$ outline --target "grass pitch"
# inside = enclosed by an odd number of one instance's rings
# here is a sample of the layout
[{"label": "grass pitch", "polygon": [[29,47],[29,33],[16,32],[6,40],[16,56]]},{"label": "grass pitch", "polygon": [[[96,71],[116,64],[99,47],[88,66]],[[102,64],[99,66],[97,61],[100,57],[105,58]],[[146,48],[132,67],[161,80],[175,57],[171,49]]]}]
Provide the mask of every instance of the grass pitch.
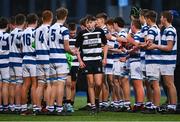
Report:
[{"label": "grass pitch", "polygon": [[[98,114],[93,116],[89,115],[89,112],[85,111],[78,111],[77,109],[85,105],[86,105],[86,97],[76,97],[75,106],[75,112],[71,115],[73,116],[56,116],[40,115],[36,116],[30,115],[26,116],[14,115],[4,114],[0,114],[0,121],[180,121],[180,115],[171,115],[153,114],[148,114],[135,113],[117,112],[104,112],[98,113]],[[162,98],[162,103],[164,100],[164,98]]]}]

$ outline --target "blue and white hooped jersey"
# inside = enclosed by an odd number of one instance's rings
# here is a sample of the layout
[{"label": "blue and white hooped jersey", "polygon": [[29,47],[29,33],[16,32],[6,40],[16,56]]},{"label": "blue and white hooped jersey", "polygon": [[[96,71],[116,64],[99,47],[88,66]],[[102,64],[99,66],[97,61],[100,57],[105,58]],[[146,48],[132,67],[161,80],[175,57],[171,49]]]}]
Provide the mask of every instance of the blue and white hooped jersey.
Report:
[{"label": "blue and white hooped jersey", "polygon": [[50,34],[49,38],[50,48],[50,62],[53,63],[67,63],[67,59],[65,53],[64,45],[64,41],[69,41],[69,30],[60,23],[55,23],[55,24],[51,26],[49,33]]},{"label": "blue and white hooped jersey", "polygon": [[35,45],[36,53],[36,63],[39,64],[49,64],[49,41],[48,43],[49,39],[49,30],[50,26],[46,24],[41,25],[39,28],[36,29],[35,38],[35,43],[36,47]]},{"label": "blue and white hooped jersey", "polygon": [[[114,59],[114,53],[112,53],[109,49],[108,51],[107,58],[107,62],[106,67],[108,68],[112,68],[113,67]],[[107,45],[111,47],[111,48],[115,48],[115,46],[116,40],[107,40]],[[115,32],[113,33],[110,34],[112,35],[117,35],[117,33]]]},{"label": "blue and white hooped jersey", "polygon": [[[149,28],[149,26],[148,26],[145,24],[144,24],[141,29],[141,38],[140,42],[145,42],[145,37],[147,36]],[[141,51],[140,56],[141,56],[141,60],[145,60],[145,50],[141,48],[140,51]]]},{"label": "blue and white hooped jersey", "polygon": [[175,65],[176,63],[177,46],[177,33],[175,28],[171,25],[169,27],[165,28],[165,30],[163,32],[161,39],[161,45],[167,45],[168,41],[173,41],[173,45],[174,43],[172,50],[168,52],[166,51],[161,51],[161,57],[162,63],[160,64],[169,65]]},{"label": "blue and white hooped jersey", "polygon": [[15,28],[10,34],[10,38],[9,36],[10,42],[10,53],[9,57],[10,61],[10,66],[15,67],[21,67],[22,65],[22,57],[23,59],[22,52],[22,41],[21,43],[22,34],[23,30],[19,28]]},{"label": "blue and white hooped jersey", "polygon": [[[152,49],[154,50],[146,50],[145,59],[146,64],[160,64],[161,62],[161,53],[160,53],[161,51],[157,49]],[[147,40],[153,40],[153,43],[159,45],[161,44],[161,42],[160,29],[156,26],[158,25],[154,25],[149,28],[147,36]]]},{"label": "blue and white hooped jersey", "polygon": [[35,46],[34,48],[35,44],[35,35],[34,35],[35,33],[35,29],[31,27],[26,28],[23,32],[22,37],[23,47],[22,52],[23,50],[23,64],[36,64],[36,57]]},{"label": "blue and white hooped jersey", "polygon": [[[114,53],[114,60],[118,60],[122,57],[124,57],[128,54],[126,53]],[[123,38],[127,38],[127,33],[125,29],[121,29],[121,30],[118,34],[118,36]],[[115,44],[115,49],[117,49],[121,47],[122,46],[116,39]]]},{"label": "blue and white hooped jersey", "polygon": [[[130,63],[133,62],[139,62],[140,60],[140,49],[137,49],[136,53],[130,54],[130,58],[129,59]],[[141,32],[139,31],[133,35],[135,36],[133,37],[135,42],[139,43],[141,39]]]},{"label": "blue and white hooped jersey", "polygon": [[9,66],[9,34],[4,31],[5,30],[0,30],[0,68],[4,68]]},{"label": "blue and white hooped jersey", "polygon": [[[75,38],[71,38],[70,37],[69,42],[70,49],[74,49],[75,47],[76,39]],[[78,61],[77,56],[71,56],[73,57],[73,61],[71,65],[74,66],[79,66],[79,62]]]}]

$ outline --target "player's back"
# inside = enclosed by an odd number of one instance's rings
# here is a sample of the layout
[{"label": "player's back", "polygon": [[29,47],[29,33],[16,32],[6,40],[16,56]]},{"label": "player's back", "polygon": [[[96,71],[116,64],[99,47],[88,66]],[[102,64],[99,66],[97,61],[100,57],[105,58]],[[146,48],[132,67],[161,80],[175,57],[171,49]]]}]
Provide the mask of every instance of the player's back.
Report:
[{"label": "player's back", "polygon": [[68,29],[61,24],[59,23],[55,23],[54,25],[50,27],[49,34],[50,34],[49,39],[50,54],[50,58],[52,63],[67,63],[65,52],[64,45],[64,40],[67,40],[65,41],[69,40],[69,34]]},{"label": "player's back", "polygon": [[0,67],[1,68],[5,67],[9,65],[9,34],[5,32],[0,31],[0,64],[2,64]]},{"label": "player's back", "polygon": [[35,54],[34,42],[35,44],[34,40],[35,41],[34,35],[35,29],[31,28],[33,27],[30,27],[26,28],[23,32],[22,38],[23,46],[22,53],[23,51],[23,60],[26,59],[31,59],[35,60],[36,52]]},{"label": "player's back", "polygon": [[10,33],[10,62],[22,62],[22,44],[21,40],[22,34],[22,29],[16,28]]},{"label": "player's back", "polygon": [[48,25],[43,24],[43,25],[40,26],[40,27],[36,29],[35,38],[35,43],[36,47],[35,45],[36,53],[36,59],[39,60],[49,60],[49,43],[48,45],[49,32],[48,34],[50,26]]},{"label": "player's back", "polygon": [[6,54],[4,55],[9,54],[9,33],[5,32],[0,32],[0,53],[1,55]]}]

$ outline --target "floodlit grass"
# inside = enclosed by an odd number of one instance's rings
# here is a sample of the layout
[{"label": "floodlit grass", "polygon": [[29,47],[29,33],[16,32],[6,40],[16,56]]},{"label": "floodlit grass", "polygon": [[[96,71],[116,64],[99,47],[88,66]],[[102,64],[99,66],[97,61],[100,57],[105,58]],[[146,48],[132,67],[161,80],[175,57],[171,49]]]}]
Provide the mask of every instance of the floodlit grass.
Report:
[{"label": "floodlit grass", "polygon": [[[71,115],[73,116],[51,116],[45,115],[31,116],[33,115],[26,116],[14,115],[4,114],[0,114],[0,120],[3,121],[180,121],[180,115],[170,115],[154,114],[156,115],[151,114],[147,115],[139,113],[135,113],[117,112],[101,112],[94,116],[88,115],[90,114],[86,111],[77,111],[77,109],[85,105],[86,103],[86,98],[84,97],[76,97],[75,106],[76,111]],[[161,101],[162,103],[164,100],[164,98],[162,98]],[[133,102],[133,99],[132,100]]]}]

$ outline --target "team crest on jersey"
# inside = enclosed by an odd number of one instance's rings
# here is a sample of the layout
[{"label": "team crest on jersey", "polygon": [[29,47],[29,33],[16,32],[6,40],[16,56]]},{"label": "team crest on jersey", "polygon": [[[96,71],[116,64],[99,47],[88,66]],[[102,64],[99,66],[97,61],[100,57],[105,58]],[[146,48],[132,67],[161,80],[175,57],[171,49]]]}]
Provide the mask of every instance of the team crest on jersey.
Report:
[{"label": "team crest on jersey", "polygon": [[84,36],[84,39],[88,39],[88,36]]}]

